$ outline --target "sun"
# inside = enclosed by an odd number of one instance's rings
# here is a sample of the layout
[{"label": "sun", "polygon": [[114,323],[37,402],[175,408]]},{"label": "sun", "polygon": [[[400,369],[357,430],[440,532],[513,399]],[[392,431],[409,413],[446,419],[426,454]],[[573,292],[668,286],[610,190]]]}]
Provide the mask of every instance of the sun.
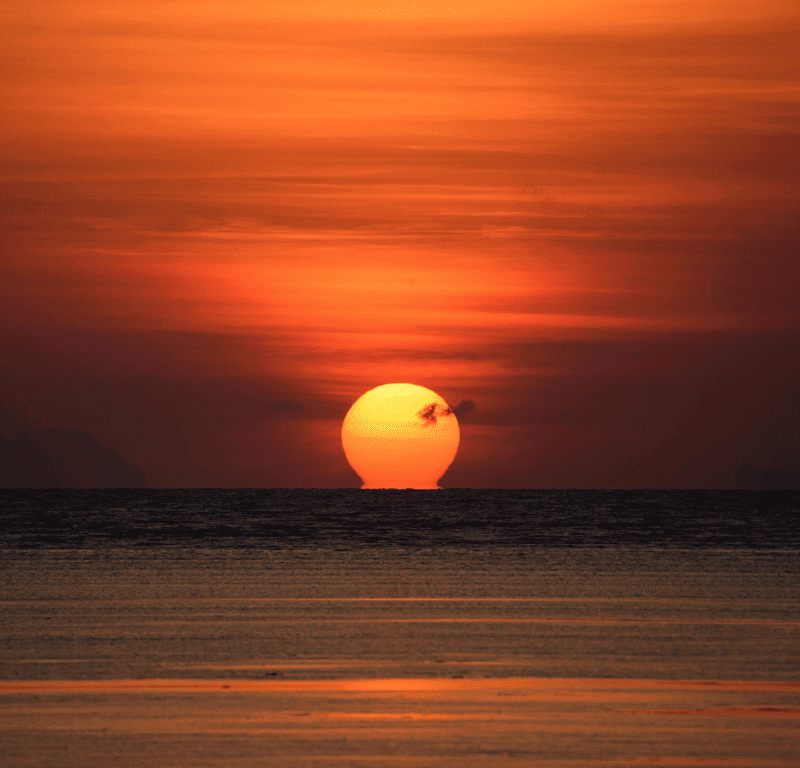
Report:
[{"label": "sun", "polygon": [[443,398],[425,387],[406,383],[394,383],[379,386],[363,394],[352,406],[345,417],[342,428],[342,443],[347,459],[364,483],[362,488],[399,488],[438,489],[437,482],[452,462],[458,449],[460,434],[457,418]]}]

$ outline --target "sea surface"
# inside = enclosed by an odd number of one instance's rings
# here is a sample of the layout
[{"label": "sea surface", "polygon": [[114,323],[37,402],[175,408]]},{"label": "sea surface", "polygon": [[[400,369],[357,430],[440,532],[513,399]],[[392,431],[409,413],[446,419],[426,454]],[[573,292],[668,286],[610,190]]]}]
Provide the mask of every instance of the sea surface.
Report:
[{"label": "sea surface", "polygon": [[0,766],[345,766],[630,765],[800,766],[800,493],[783,491],[436,491],[143,489],[139,490],[0,490]]}]

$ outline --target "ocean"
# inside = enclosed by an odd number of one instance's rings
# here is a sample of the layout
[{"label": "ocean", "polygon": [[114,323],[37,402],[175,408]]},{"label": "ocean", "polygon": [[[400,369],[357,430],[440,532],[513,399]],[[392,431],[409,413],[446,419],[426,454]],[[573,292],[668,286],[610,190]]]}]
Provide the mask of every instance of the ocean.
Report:
[{"label": "ocean", "polygon": [[565,491],[439,490],[0,490],[0,766],[108,766],[594,766],[631,765],[800,766],[800,493],[788,491]]}]

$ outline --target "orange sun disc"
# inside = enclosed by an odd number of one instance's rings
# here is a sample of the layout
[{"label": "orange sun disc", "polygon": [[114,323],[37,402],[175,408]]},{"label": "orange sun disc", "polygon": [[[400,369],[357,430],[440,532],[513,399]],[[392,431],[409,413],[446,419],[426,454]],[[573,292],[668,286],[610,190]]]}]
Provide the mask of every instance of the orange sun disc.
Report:
[{"label": "orange sun disc", "polygon": [[362,488],[399,488],[438,489],[437,482],[452,462],[458,449],[460,434],[457,418],[443,399],[433,391],[421,386],[405,383],[394,383],[379,386],[365,393],[352,406],[345,417],[342,428],[342,443],[347,459],[364,483]]}]

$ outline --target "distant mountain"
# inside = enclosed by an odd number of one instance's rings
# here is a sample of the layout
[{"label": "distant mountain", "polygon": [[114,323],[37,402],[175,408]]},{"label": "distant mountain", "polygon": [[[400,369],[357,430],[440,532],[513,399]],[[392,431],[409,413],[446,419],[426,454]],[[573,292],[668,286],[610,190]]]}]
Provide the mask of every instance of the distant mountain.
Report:
[{"label": "distant mountain", "polygon": [[772,468],[763,469],[753,466],[746,466],[738,470],[736,474],[736,488],[754,490],[793,490],[800,489],[800,473],[786,469]]},{"label": "distant mountain", "polygon": [[144,474],[139,469],[122,458],[118,452],[102,445],[92,437],[80,431],[61,429],[28,429],[0,435],[0,488],[75,488],[144,487],[146,483]]}]

